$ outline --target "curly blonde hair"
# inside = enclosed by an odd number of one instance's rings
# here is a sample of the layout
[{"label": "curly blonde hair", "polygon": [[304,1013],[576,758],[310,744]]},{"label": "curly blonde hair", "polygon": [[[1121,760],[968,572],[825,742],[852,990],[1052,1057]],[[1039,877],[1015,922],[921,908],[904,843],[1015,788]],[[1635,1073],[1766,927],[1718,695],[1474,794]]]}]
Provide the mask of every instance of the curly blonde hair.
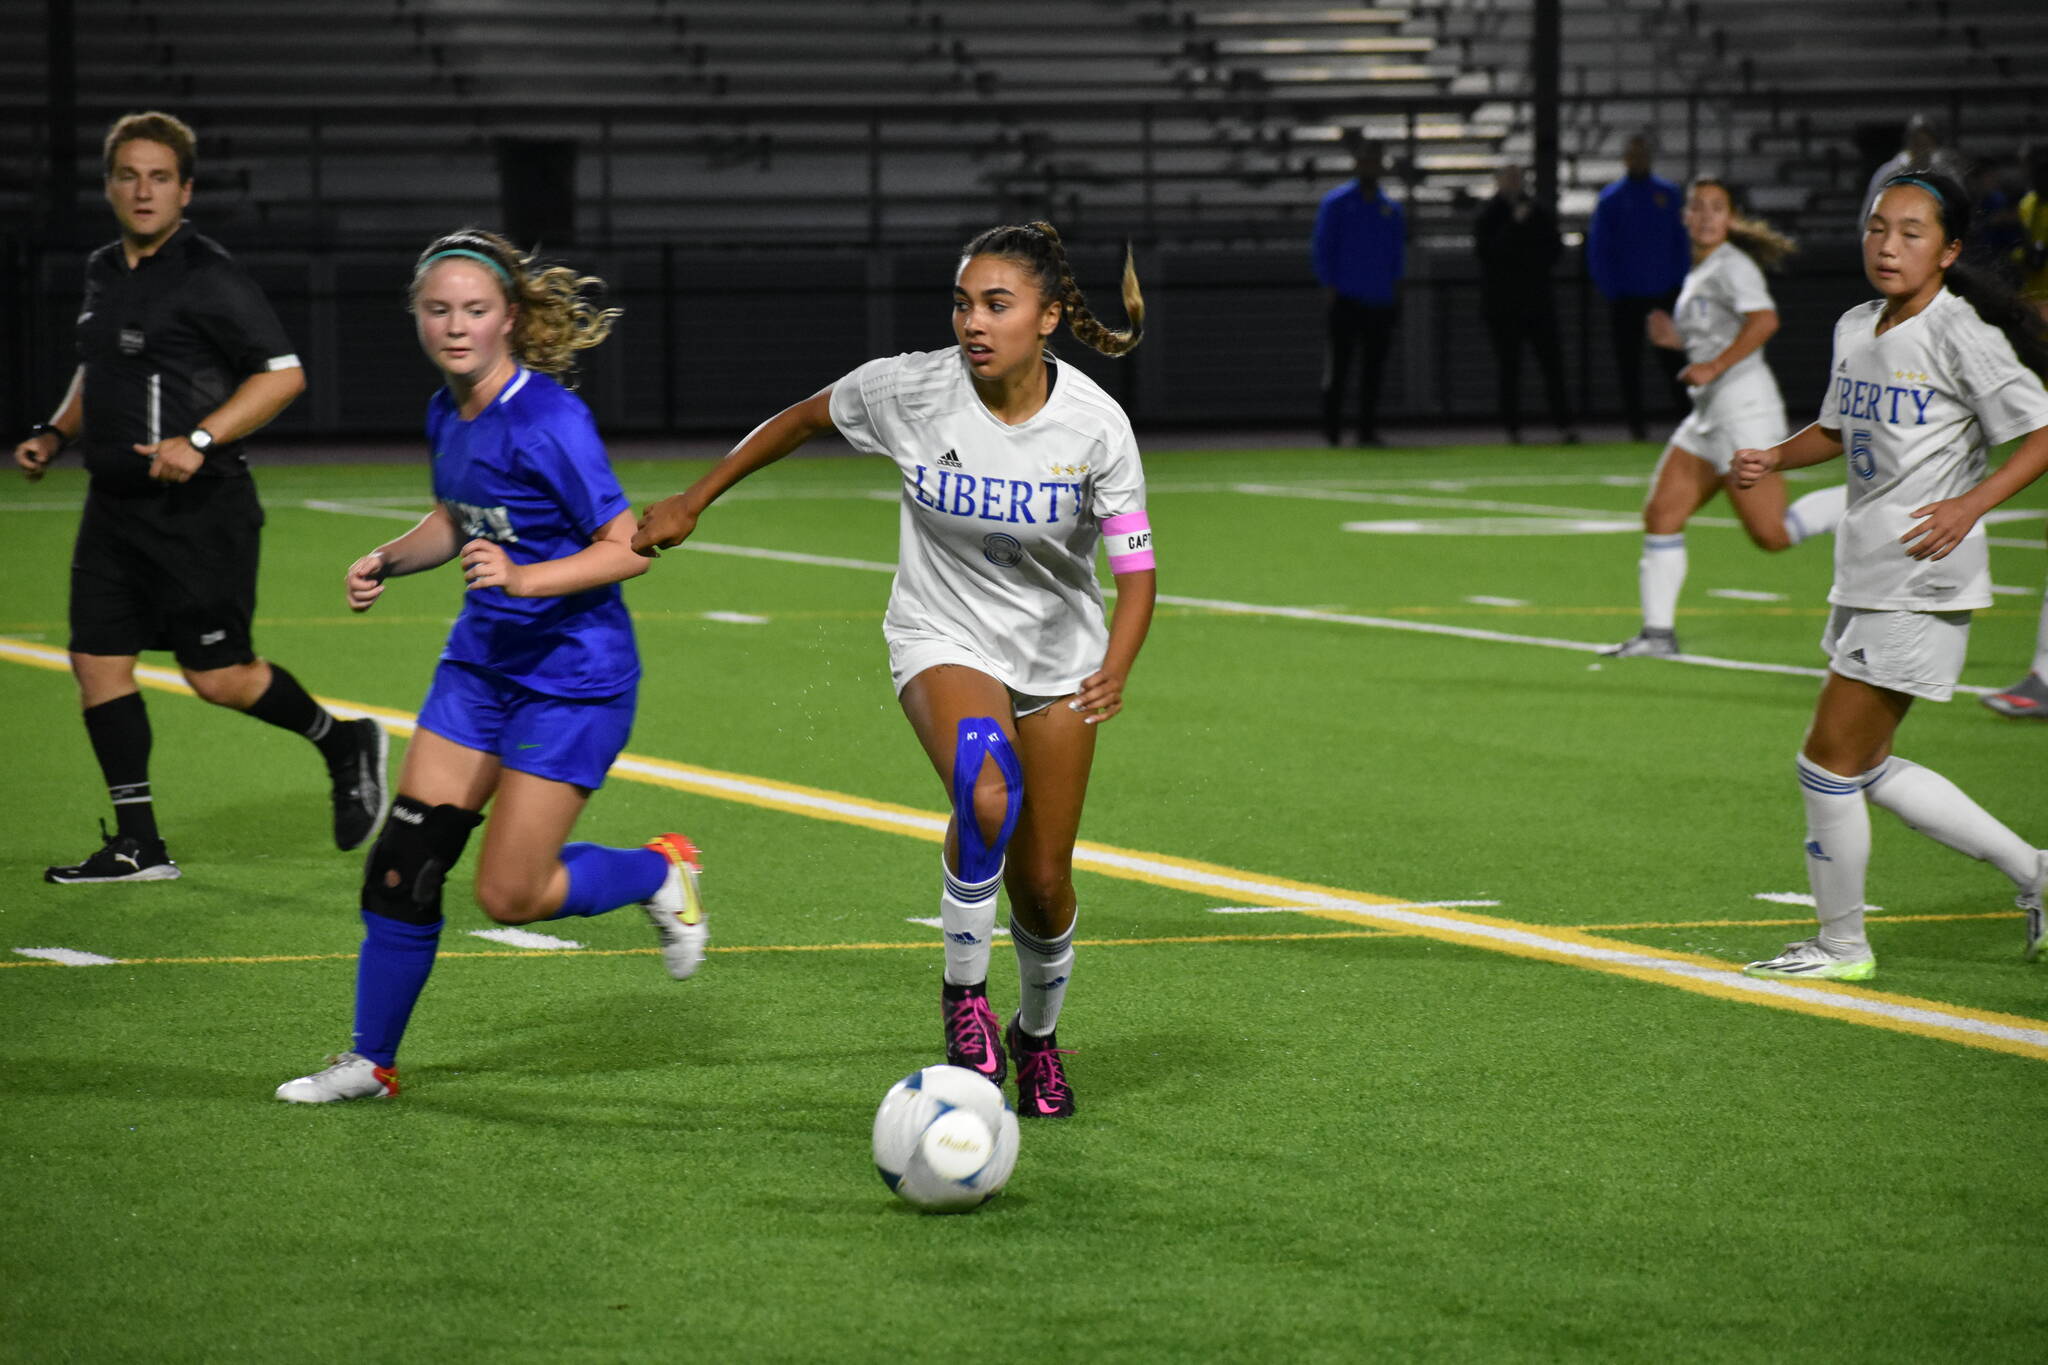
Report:
[{"label": "curly blonde hair", "polygon": [[1076,281],[1057,229],[1050,222],[1039,221],[1024,225],[999,226],[980,233],[962,249],[962,260],[986,254],[1018,264],[1033,275],[1043,300],[1061,302],[1065,319],[1077,340],[1102,354],[1119,357],[1133,350],[1142,338],[1145,308],[1131,252],[1127,248],[1120,293],[1129,324],[1125,330],[1113,330],[1093,315]]},{"label": "curly blonde hair", "polygon": [[1690,191],[1706,187],[1719,188],[1728,200],[1731,211],[1728,240],[1751,257],[1760,267],[1773,269],[1798,250],[1797,242],[1760,219],[1744,216],[1742,199],[1731,185],[1716,176],[1698,176],[1690,183]]},{"label": "curly blonde hair", "polygon": [[436,239],[419,256],[407,298],[410,307],[431,264],[451,253],[483,261],[503,285],[508,302],[517,309],[509,346],[519,361],[528,367],[560,378],[574,371],[576,353],[598,345],[608,337],[622,310],[597,307],[582,295],[585,287],[603,288],[600,277],[580,275],[565,266],[541,266],[534,255],[523,253],[503,236],[477,228],[465,228]]}]

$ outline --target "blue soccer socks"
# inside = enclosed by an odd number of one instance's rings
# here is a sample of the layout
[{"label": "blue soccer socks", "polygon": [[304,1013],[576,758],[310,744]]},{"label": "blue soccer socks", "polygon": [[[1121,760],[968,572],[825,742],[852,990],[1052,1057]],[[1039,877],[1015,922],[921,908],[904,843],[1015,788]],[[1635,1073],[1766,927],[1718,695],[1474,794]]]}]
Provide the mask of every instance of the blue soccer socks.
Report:
[{"label": "blue soccer socks", "polygon": [[361,913],[365,928],[358,968],[354,1038],[354,1051],[387,1069],[395,1065],[395,1056],[417,1000],[433,968],[443,921],[422,925],[391,919],[366,910]]},{"label": "blue soccer socks", "polygon": [[619,849],[588,843],[574,843],[564,846],[560,859],[568,873],[568,886],[563,905],[548,918],[600,915],[627,905],[639,904],[653,897],[667,877],[670,863],[661,852],[648,848]]}]

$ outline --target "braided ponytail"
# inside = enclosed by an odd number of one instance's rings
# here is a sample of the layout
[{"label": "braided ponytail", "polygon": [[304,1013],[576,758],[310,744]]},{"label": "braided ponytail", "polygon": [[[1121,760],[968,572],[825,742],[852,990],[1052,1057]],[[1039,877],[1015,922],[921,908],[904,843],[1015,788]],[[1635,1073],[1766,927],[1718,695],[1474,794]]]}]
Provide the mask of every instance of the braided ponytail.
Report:
[{"label": "braided ponytail", "polygon": [[1067,322],[1077,340],[1102,354],[1121,357],[1133,350],[1142,337],[1144,305],[1136,274],[1133,256],[1128,245],[1121,284],[1122,299],[1130,326],[1123,331],[1112,330],[1093,315],[1075,279],[1060,234],[1050,222],[1038,221],[1028,225],[1048,239],[1058,272],[1058,297],[1064,306]]},{"label": "braided ponytail", "polygon": [[1049,222],[1039,221],[1026,225],[1007,225],[985,230],[962,248],[962,259],[985,255],[1011,261],[1032,274],[1043,300],[1061,303],[1065,320],[1078,341],[1105,355],[1122,356],[1133,350],[1142,338],[1144,305],[1132,254],[1127,247],[1120,294],[1130,326],[1125,330],[1113,330],[1093,315],[1074,277],[1059,231]]}]

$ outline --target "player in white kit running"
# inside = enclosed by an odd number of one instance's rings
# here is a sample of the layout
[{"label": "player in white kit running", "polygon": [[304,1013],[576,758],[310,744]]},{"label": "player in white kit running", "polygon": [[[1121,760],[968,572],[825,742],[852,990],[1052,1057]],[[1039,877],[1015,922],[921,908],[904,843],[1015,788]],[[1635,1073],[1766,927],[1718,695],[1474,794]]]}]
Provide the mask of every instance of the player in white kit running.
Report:
[{"label": "player in white kit running", "polygon": [[[739,480],[788,454],[813,435],[836,428],[856,449],[893,458],[901,474],[900,559],[883,627],[899,702],[952,800],[940,904],[945,956],[942,1013],[948,1059],[1001,1084],[1007,1073],[1006,1047],[1017,1063],[1020,1114],[1064,1118],[1075,1106],[1054,1033],[1074,961],[1072,859],[1099,723],[1115,716],[1152,615],[1156,583],[1141,461],[1126,414],[1097,384],[1044,349],[1063,320],[1085,345],[1118,356],[1137,345],[1144,310],[1133,267],[1126,261],[1122,294],[1131,329],[1113,332],[1090,314],[1051,224],[990,228],[964,247],[953,287],[954,348],[876,359],[760,425],[692,487],[649,508],[633,543],[643,554],[682,543],[710,502]],[[985,990],[999,885],[1008,890],[1022,1001],[1006,1030],[999,1027]],[[1119,597],[1108,621],[1094,563],[1104,545]]]},{"label": "player in white kit running", "polygon": [[1694,258],[1671,315],[1653,311],[1646,324],[1653,344],[1685,352],[1689,364],[1680,373],[1694,407],[1671,437],[1657,468],[1644,509],[1645,540],[1638,573],[1643,623],[1637,635],[1602,652],[1610,655],[1668,657],[1680,652],[1675,630],[1675,608],[1687,571],[1685,524],[1724,486],[1746,532],[1759,548],[1777,552],[1834,529],[1846,500],[1840,484],[1807,494],[1789,508],[1782,478],[1774,474],[1752,487],[1738,487],[1726,479],[1735,450],[1780,439],[1787,429],[1784,403],[1762,348],[1779,327],[1778,315],[1762,269],[1795,250],[1791,241],[1762,223],[1739,216],[1730,189],[1720,180],[1704,177],[1692,181],[1683,214]]},{"label": "player in white kit running", "polygon": [[[1962,668],[1971,612],[1992,606],[1987,544],[1980,518],[2048,471],[2048,343],[2017,299],[1954,269],[1970,209],[1959,185],[1937,174],[1918,171],[1890,178],[1871,209],[1863,245],[1866,275],[1884,297],[1849,310],[1836,325],[1833,373],[1818,421],[1772,447],[1736,452],[1735,479],[1750,486],[1777,469],[1811,465],[1847,453],[1851,502],[1837,535],[1833,607],[1822,643],[1831,663],[1797,767],[1807,814],[1806,857],[1821,932],[1745,969],[1753,977],[1862,981],[1875,975],[1875,959],[1864,931],[1863,904],[1871,837],[1867,802],[1888,809],[1917,831],[2007,874],[2026,917],[2024,956],[2035,961],[2048,943],[2042,903],[2048,856],[1983,810],[1946,778],[1891,752],[1896,731],[1915,697],[1947,701]],[[2025,437],[2001,468],[1986,476],[1988,447]]]}]

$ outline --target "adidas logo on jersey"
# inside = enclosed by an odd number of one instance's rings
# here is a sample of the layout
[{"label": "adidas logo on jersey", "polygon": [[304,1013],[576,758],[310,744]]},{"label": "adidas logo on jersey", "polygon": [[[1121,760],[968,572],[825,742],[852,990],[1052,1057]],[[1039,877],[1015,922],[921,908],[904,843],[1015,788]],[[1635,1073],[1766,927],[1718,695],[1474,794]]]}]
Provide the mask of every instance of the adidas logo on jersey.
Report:
[{"label": "adidas logo on jersey", "polygon": [[942,468],[957,469],[962,468],[962,463],[955,450],[949,449],[934,462],[936,466]]},{"label": "adidas logo on jersey", "polygon": [[1868,664],[1864,649],[1859,647],[1851,650],[1847,657],[1851,660],[1860,664]]}]

